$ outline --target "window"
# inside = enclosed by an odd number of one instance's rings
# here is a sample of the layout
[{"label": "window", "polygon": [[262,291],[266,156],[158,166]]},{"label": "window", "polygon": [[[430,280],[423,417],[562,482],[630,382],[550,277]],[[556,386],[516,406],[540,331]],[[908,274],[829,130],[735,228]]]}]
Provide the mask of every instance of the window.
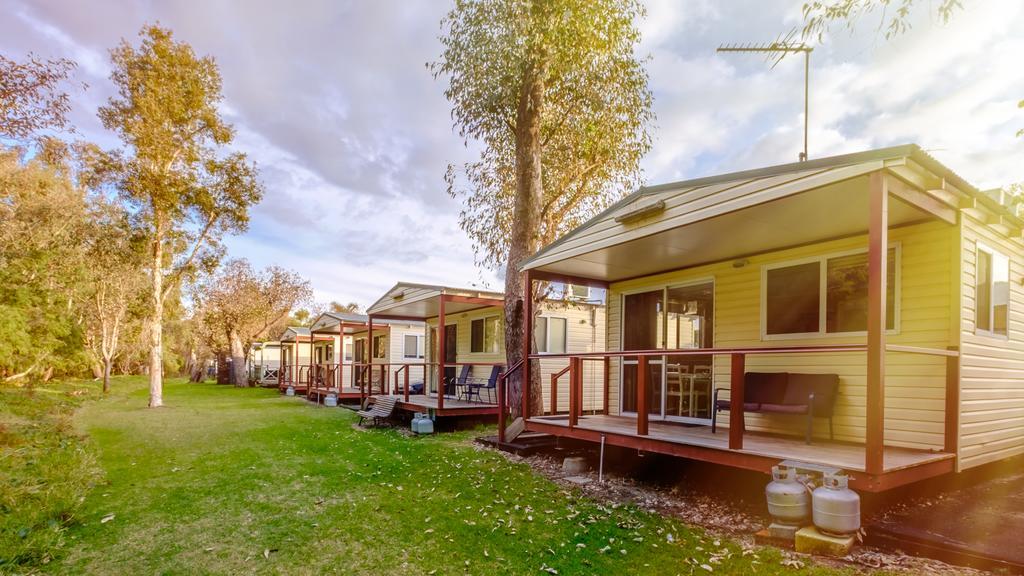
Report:
[{"label": "window", "polygon": [[476,319],[471,322],[471,353],[498,353],[499,316],[492,316],[490,317]]},{"label": "window", "polygon": [[577,300],[590,300],[590,289],[588,286],[568,285],[567,290],[567,295],[570,299]]},{"label": "window", "polygon": [[423,336],[419,335],[404,335],[404,350],[403,354],[404,358],[424,358]]},{"label": "window", "polygon": [[979,243],[977,247],[975,321],[976,332],[1004,336],[1008,335],[1009,273],[1009,258]]},{"label": "window", "polygon": [[543,317],[537,317],[534,331],[534,335],[538,353],[553,353],[558,354],[566,352],[567,327],[567,321],[565,318]]},{"label": "window", "polygon": [[344,361],[352,361],[354,352],[353,348],[353,344],[350,340],[349,342],[345,342],[344,347]]},{"label": "window", "polygon": [[818,332],[820,321],[820,262],[812,262],[805,264],[776,268],[767,271],[766,282],[766,333],[771,335]]},{"label": "window", "polygon": [[[825,256],[796,264],[773,265],[765,270],[763,292],[763,328],[766,336],[835,334],[863,332],[867,330],[868,304],[868,259],[866,250],[856,252]],[[895,330],[898,250],[894,247],[889,249],[887,261],[886,329]]]},{"label": "window", "polygon": [[386,344],[386,336],[381,335],[379,336],[374,336],[373,341],[373,358],[385,358]]}]

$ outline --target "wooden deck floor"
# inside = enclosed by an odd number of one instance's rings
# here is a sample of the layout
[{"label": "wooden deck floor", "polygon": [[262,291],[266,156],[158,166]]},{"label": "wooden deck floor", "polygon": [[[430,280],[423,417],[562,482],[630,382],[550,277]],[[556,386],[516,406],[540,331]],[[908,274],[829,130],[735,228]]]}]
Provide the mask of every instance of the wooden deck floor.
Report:
[{"label": "wooden deck floor", "polygon": [[[865,454],[863,446],[816,439],[812,445],[805,444],[802,437],[786,437],[745,432],[742,450],[732,451],[728,448],[728,427],[720,427],[716,434],[712,434],[710,426],[688,426],[671,423],[650,421],[647,439],[666,443],[700,447],[783,460],[787,459],[839,468],[849,471],[864,472]],[[953,458],[953,454],[895,447],[885,447],[884,468],[886,473],[910,468]],[[627,417],[603,415],[589,415],[580,417],[577,428],[597,432],[608,433],[626,437],[645,438],[636,434],[636,419]],[[529,424],[553,425],[568,428],[568,416],[543,416],[530,418]]]},{"label": "wooden deck floor", "polygon": [[405,401],[403,395],[393,395],[399,399],[396,407],[402,410],[417,412],[425,412],[429,410],[437,411],[437,416],[497,415],[497,405],[483,402],[471,402],[445,397],[442,410],[437,409],[438,404],[436,395],[421,395],[410,395],[409,400]]}]

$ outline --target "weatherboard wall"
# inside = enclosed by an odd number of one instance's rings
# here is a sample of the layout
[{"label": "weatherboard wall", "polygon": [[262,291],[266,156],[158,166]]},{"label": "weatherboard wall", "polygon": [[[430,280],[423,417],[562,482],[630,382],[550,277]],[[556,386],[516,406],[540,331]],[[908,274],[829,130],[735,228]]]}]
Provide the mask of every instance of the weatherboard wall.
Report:
[{"label": "weatherboard wall", "polygon": [[[734,267],[733,260],[614,283],[609,287],[607,349],[620,350],[622,295],[626,292],[711,279],[715,286],[714,341],[715,348],[847,344],[864,344],[864,335],[842,335],[766,341],[761,334],[761,296],[762,266],[867,247],[867,237],[863,235],[747,257],[745,266]],[[890,245],[899,246],[898,292],[899,310],[896,329],[888,337],[888,343],[944,349],[957,342],[950,300],[958,275],[953,247],[958,228],[937,221],[890,229]],[[886,356],[885,442],[890,445],[918,448],[940,448],[943,444],[945,381],[945,358],[889,352]],[[746,357],[746,371],[782,371],[808,373],[837,373],[840,378],[840,389],[835,408],[835,439],[863,443],[865,430],[866,358],[864,353],[815,354]],[[751,414],[745,416],[748,430],[797,435],[804,433],[804,417]],[[728,389],[730,381],[730,358],[718,355],[713,364],[713,386]],[[609,412],[620,413],[620,361],[612,361]],[[827,419],[817,418],[814,424],[817,437],[828,437]],[[719,421],[727,427],[729,414],[722,413]],[[729,398],[726,390],[721,397]]]},{"label": "weatherboard wall", "polygon": [[[964,469],[1024,453],[1024,288],[1020,285],[1024,272],[1024,244],[1018,239],[1012,240],[989,225],[983,224],[968,212],[963,211],[961,252],[963,264],[960,331],[961,347],[961,404],[959,465]],[[1010,261],[1008,333],[1006,337],[986,335],[977,331],[975,325],[977,248],[979,243],[1008,256]]]},{"label": "weatherboard wall", "polygon": [[[488,307],[481,309],[446,316],[446,325],[456,325],[457,335],[457,362],[493,364],[506,362],[504,335],[504,312],[502,307]],[[594,352],[603,350],[605,326],[605,306],[548,301],[542,305],[540,316],[566,318],[566,346],[568,352]],[[498,352],[471,353],[471,323],[475,320],[494,316],[498,317]],[[600,392],[603,388],[603,368],[588,366],[585,372],[584,384],[586,400],[583,407],[585,411],[598,410],[604,405],[600,398]],[[550,358],[540,360],[542,392],[546,411],[550,404],[550,377],[569,364],[566,358]],[[565,411],[568,407],[568,373],[558,381],[559,411]],[[473,366],[472,373],[474,378],[486,379],[490,375],[491,366]],[[428,357],[430,362],[435,362],[436,345],[428,340]],[[428,331],[437,326],[437,318],[427,319]],[[436,370],[428,378],[433,388],[436,378]]]}]

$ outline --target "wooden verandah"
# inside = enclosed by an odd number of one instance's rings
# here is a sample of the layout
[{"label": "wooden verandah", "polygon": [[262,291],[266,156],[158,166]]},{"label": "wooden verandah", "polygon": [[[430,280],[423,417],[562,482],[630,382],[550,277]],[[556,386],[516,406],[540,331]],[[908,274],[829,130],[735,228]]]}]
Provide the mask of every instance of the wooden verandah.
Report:
[{"label": "wooden verandah", "polygon": [[[922,214],[951,224],[956,222],[956,211],[880,169],[864,174],[867,183],[867,327],[864,345],[635,350],[585,354],[566,354],[569,396],[568,414],[547,416],[531,413],[530,388],[520,383],[530,381],[531,365],[542,356],[532,352],[529,334],[533,334],[533,298],[524,298],[524,335],[522,357],[530,360],[513,364],[499,383],[499,442],[505,442],[507,418],[521,417],[527,430],[696,459],[724,465],[766,472],[775,464],[788,458],[848,470],[854,487],[865,491],[880,491],[956,470],[959,435],[959,350],[887,345],[886,338],[886,295],[890,196],[920,210]],[[835,353],[865,353],[866,395],[863,443],[817,442],[807,447],[799,437],[778,437],[743,430],[745,361],[750,355]],[[727,356],[729,360],[729,432],[715,435],[705,428],[648,421],[646,367],[652,356]],[[944,444],[930,451],[885,446],[885,353],[921,354],[945,359]],[[607,362],[609,358],[636,360],[636,417],[609,416],[606,380],[604,414],[584,416],[581,409],[583,363],[598,360]],[[525,294],[533,294],[534,282],[562,282],[608,289],[612,281],[621,279],[607,274],[606,253],[588,260],[567,255],[564,260],[525,265]],[[667,260],[660,270],[657,263],[648,262],[650,275],[674,269]],[[723,259],[741,258],[754,252],[721,253]],[[739,208],[722,212],[722,218],[731,217]],[[617,272],[625,279],[646,276]],[[594,270],[595,277],[588,277],[577,270]],[[695,220],[694,226],[711,220]]]}]

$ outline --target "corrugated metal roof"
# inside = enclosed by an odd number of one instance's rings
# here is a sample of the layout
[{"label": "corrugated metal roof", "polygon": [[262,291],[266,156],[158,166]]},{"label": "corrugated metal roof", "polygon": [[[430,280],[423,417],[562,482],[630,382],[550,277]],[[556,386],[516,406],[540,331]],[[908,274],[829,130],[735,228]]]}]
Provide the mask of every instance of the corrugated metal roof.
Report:
[{"label": "corrugated metal roof", "polygon": [[962,191],[973,195],[1005,212],[1010,213],[914,144],[898,146],[681,181],[640,188],[582,225],[539,251],[523,264],[522,269],[537,268],[651,234],[774,199],[787,196],[849,179],[900,161],[909,159],[952,184]]}]

